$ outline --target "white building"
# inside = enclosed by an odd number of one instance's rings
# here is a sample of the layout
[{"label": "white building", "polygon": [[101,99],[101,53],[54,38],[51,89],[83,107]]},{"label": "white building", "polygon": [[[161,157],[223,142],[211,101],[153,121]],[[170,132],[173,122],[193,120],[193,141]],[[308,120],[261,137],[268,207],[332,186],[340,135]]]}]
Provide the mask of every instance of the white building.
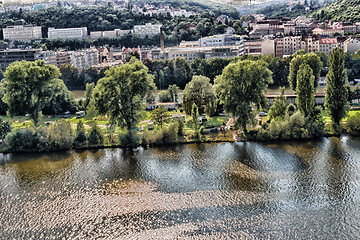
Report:
[{"label": "white building", "polygon": [[240,35],[230,34],[220,34],[222,35],[217,35],[206,37],[201,38],[197,41],[199,41],[199,46],[202,47],[224,46],[228,46],[243,45],[243,39]]},{"label": "white building", "polygon": [[323,52],[328,55],[330,55],[332,53],[333,49],[337,48],[339,46],[337,38],[328,38],[324,39],[320,39],[319,42],[319,52]]},{"label": "white building", "polygon": [[92,49],[88,49],[80,51],[75,51],[70,53],[72,65],[80,69],[83,69],[94,66],[99,64],[99,58],[98,54],[99,54],[98,50],[95,48],[90,48]]},{"label": "white building", "polygon": [[87,36],[88,35],[87,28],[88,27],[82,27],[80,28],[64,28],[60,29],[50,28],[48,30],[48,39],[52,40],[55,39],[81,39]]},{"label": "white building", "polygon": [[144,25],[135,25],[133,29],[133,33],[136,35],[139,35],[140,38],[147,38],[145,37],[151,38],[155,36],[160,34],[160,31],[162,26],[161,24],[157,24],[153,25],[152,23],[147,23]]},{"label": "white building", "polygon": [[360,51],[360,39],[354,38],[351,38],[347,39],[344,43],[344,50],[345,52],[349,52],[351,54],[355,54],[359,49]]},{"label": "white building", "polygon": [[12,26],[8,26],[5,28],[3,28],[3,39],[7,39],[13,41],[29,41],[39,39],[43,38],[42,37],[42,32],[41,27],[37,26],[29,25],[14,25]]}]

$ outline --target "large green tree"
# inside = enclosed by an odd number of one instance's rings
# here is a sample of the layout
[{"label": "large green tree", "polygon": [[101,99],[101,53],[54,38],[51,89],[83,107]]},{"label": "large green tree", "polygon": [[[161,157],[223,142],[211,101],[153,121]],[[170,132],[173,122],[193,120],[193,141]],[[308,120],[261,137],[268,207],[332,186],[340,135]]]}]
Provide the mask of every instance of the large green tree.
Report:
[{"label": "large green tree", "polygon": [[6,70],[5,74],[5,83],[4,81],[6,92],[3,99],[5,103],[7,103],[10,116],[26,114],[30,114],[31,117],[36,125],[39,119],[39,114],[43,107],[52,99],[56,92],[56,86],[62,84],[62,81],[59,79],[60,73],[58,68],[52,65],[45,65],[44,60],[31,61],[21,61],[12,63]]},{"label": "large green tree", "polygon": [[154,88],[154,84],[152,75],[148,74],[148,68],[135,58],[133,58],[129,63],[121,65],[117,67],[111,68],[105,72],[105,77],[99,80],[93,94],[95,101],[95,105],[100,114],[108,115],[112,123],[117,123],[119,126],[124,127],[129,131],[135,127],[138,119],[138,112],[143,109],[145,96]]},{"label": "large green tree", "polygon": [[183,93],[183,109],[185,110],[186,114],[190,115],[192,110],[193,102],[197,105],[200,113],[206,113],[207,115],[211,115],[216,111],[217,100],[216,96],[209,78],[202,76],[194,76],[191,81],[187,84]]},{"label": "large green tree", "polygon": [[346,78],[346,71],[344,67],[344,61],[345,55],[342,49],[336,47],[333,51],[330,56],[330,63],[329,72],[326,77],[326,86],[325,105],[326,109],[331,117],[332,121],[336,124],[339,125],[340,120],[346,115],[346,111],[345,107],[347,100],[347,90],[345,85],[347,81]]},{"label": "large green tree", "polygon": [[171,120],[171,116],[166,108],[162,106],[160,106],[151,112],[151,118],[154,122],[155,124],[160,126],[160,128],[162,128],[164,123],[166,123],[170,121]]},{"label": "large green tree", "polygon": [[280,91],[280,95],[276,96],[276,97],[273,104],[270,109],[268,114],[270,119],[270,120],[278,118],[280,119],[284,119],[285,118],[286,108],[287,108],[286,97],[284,96],[285,92],[285,88],[281,86]]},{"label": "large green tree", "polygon": [[312,70],[314,77],[314,88],[316,89],[318,85],[318,82],[323,64],[322,63],[320,58],[317,54],[313,53],[309,53],[305,54],[301,53],[297,53],[293,59],[291,60],[288,79],[292,90],[296,91],[297,85],[297,77],[299,69],[302,64],[306,64],[309,65]]},{"label": "large green tree", "polygon": [[268,84],[272,83],[272,72],[266,67],[266,63],[262,61],[243,60],[235,63],[231,63],[224,69],[222,74],[215,79],[215,90],[220,99],[220,103],[224,105],[224,109],[234,117],[238,125],[246,132],[248,123],[254,123],[254,115],[252,109],[253,106],[261,106],[265,108],[267,107],[267,100],[264,94],[267,88]]},{"label": "large green tree", "polygon": [[309,116],[314,109],[315,105],[315,101],[314,92],[315,94],[314,85],[314,81],[315,77],[311,68],[309,65],[304,63],[304,64],[300,65],[299,70],[298,69],[296,80],[297,78],[297,82],[296,95],[297,93],[296,103],[300,112],[306,117]]}]

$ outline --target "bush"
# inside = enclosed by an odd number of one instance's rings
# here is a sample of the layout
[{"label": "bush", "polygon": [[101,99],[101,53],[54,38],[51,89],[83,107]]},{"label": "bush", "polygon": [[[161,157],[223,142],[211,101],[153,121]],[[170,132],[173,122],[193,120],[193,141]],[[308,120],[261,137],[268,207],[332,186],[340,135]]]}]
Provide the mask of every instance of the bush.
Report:
[{"label": "bush", "polygon": [[74,147],[78,148],[82,147],[86,147],[87,143],[87,139],[85,133],[85,129],[82,121],[80,120],[77,125],[76,134],[76,136],[73,143]]},{"label": "bush", "polygon": [[178,141],[178,125],[177,123],[173,123],[166,127],[164,127],[160,130],[156,132],[152,132],[151,135],[147,134],[145,135],[147,139],[143,140],[143,142],[147,142],[150,145],[160,145],[170,143],[177,143]]},{"label": "bush", "polygon": [[5,142],[8,148],[7,150],[13,152],[40,152],[48,150],[47,145],[46,131],[43,130],[45,129],[37,129],[30,127],[32,128],[25,128],[19,129],[9,133],[5,138]]},{"label": "bush", "polygon": [[91,128],[90,133],[88,139],[89,146],[99,146],[103,144],[104,140],[102,133],[101,134],[99,127],[98,129],[97,125],[95,125]]},{"label": "bush", "polygon": [[121,146],[124,147],[129,147],[131,148],[139,146],[140,139],[135,130],[131,130],[133,131],[128,131],[124,134],[119,136],[119,141]]},{"label": "bush", "polygon": [[57,122],[53,124],[50,125],[47,130],[47,136],[49,148],[49,150],[55,151],[58,150],[64,150],[71,149],[74,140],[73,136],[70,122],[64,119],[62,119]]},{"label": "bush", "polygon": [[360,113],[356,113],[356,114],[348,118],[347,128],[347,132],[352,135],[357,136],[359,136],[360,134]]}]

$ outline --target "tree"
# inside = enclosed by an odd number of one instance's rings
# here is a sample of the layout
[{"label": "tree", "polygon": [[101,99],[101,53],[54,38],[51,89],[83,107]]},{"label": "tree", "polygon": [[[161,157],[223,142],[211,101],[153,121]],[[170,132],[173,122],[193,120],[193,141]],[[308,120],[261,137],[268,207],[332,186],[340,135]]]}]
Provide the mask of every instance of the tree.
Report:
[{"label": "tree", "polygon": [[11,132],[11,127],[9,122],[7,121],[3,121],[1,118],[0,120],[0,139],[3,140],[8,133]]},{"label": "tree", "polygon": [[121,127],[125,127],[128,131],[136,127],[139,112],[144,106],[144,100],[146,95],[150,93],[150,90],[154,88],[154,83],[152,77],[148,72],[148,69],[139,61],[133,58],[129,63],[121,65],[117,67],[111,68],[105,72],[106,77],[100,79],[96,87],[95,87],[93,95],[95,100],[95,105],[100,114],[107,114],[110,118],[111,124],[116,123]]},{"label": "tree", "polygon": [[97,125],[93,125],[90,131],[90,133],[88,139],[89,145],[92,146],[98,146],[103,144],[104,140],[103,136],[100,131],[100,130]]},{"label": "tree", "polygon": [[178,100],[178,93],[179,87],[175,84],[171,85],[167,88],[169,89],[167,90],[170,96],[170,98],[172,102],[176,102],[177,104]]},{"label": "tree", "polygon": [[278,118],[283,119],[284,119],[287,105],[286,102],[286,97],[284,96],[285,90],[284,86],[283,88],[282,86],[280,89],[280,95],[276,96],[275,100],[269,111],[268,115],[270,120]]},{"label": "tree", "polygon": [[70,122],[64,119],[62,119],[51,125],[48,128],[48,134],[47,138],[48,140],[48,144],[50,148],[50,150],[56,151],[57,150],[64,150],[72,148],[73,140],[72,130]]},{"label": "tree", "polygon": [[330,63],[329,72],[326,77],[325,106],[327,111],[331,117],[332,121],[337,125],[339,125],[340,121],[346,114],[346,110],[345,106],[347,101],[347,91],[345,85],[347,81],[346,78],[346,71],[344,67],[344,58],[345,56],[343,50],[339,48],[333,50],[330,56]]},{"label": "tree", "polygon": [[74,147],[82,147],[86,145],[86,141],[87,139],[85,133],[85,129],[82,121],[80,120],[77,124],[76,133],[74,141]]},{"label": "tree", "polygon": [[161,129],[163,126],[163,124],[169,121],[171,116],[168,112],[166,108],[162,106],[160,106],[152,111],[152,119],[156,125],[159,125]]},{"label": "tree", "polygon": [[272,72],[266,67],[266,63],[262,61],[243,60],[235,63],[231,63],[224,69],[222,74],[215,79],[215,90],[220,99],[220,103],[224,105],[225,111],[233,115],[237,124],[246,132],[248,123],[254,123],[254,116],[252,112],[252,106],[258,106],[267,107],[267,100],[264,94],[267,88],[268,84],[272,83]]},{"label": "tree", "polygon": [[174,66],[174,75],[176,86],[177,84],[180,88],[184,88],[187,83],[191,80],[192,75],[188,61],[184,58],[178,57],[175,59]]},{"label": "tree", "polygon": [[10,116],[19,115],[29,113],[36,126],[39,119],[39,114],[42,108],[52,99],[55,94],[55,84],[61,84],[61,80],[59,79],[60,73],[58,68],[52,65],[45,65],[45,61],[41,60],[38,60],[33,62],[27,61],[14,62],[6,69],[5,76],[5,86],[6,92],[4,98],[3,97],[4,102],[8,104],[8,109]]},{"label": "tree", "polygon": [[199,123],[199,118],[198,120],[199,114],[199,113],[197,105],[194,102],[192,105],[191,117],[192,115],[192,123],[195,131],[199,130],[198,129]]},{"label": "tree", "polygon": [[87,83],[86,86],[86,90],[84,94],[84,98],[85,100],[83,101],[83,105],[84,109],[86,109],[92,98],[92,94],[95,87],[95,83]]},{"label": "tree", "polygon": [[164,90],[163,90],[159,92],[158,97],[159,98],[159,102],[163,103],[165,102],[169,102],[171,101],[171,97],[168,91]]},{"label": "tree", "polygon": [[302,64],[299,68],[296,79],[297,79],[296,92],[297,96],[296,101],[296,103],[300,112],[306,117],[310,115],[315,106],[315,101],[314,92],[315,94],[314,85],[314,81],[315,77],[311,68],[308,64]]},{"label": "tree", "polygon": [[211,115],[216,111],[217,100],[216,96],[209,78],[202,76],[194,76],[191,81],[187,84],[183,93],[183,107],[187,115],[191,115],[193,105],[194,103],[198,106],[200,114],[205,112],[207,115]]},{"label": "tree", "polygon": [[302,64],[306,64],[309,65],[312,70],[314,77],[314,84],[313,84],[315,89],[317,88],[321,70],[322,68],[322,63],[319,56],[318,56],[314,53],[303,54],[301,53],[296,53],[294,58],[291,60],[288,79],[292,90],[296,91],[297,85],[297,77],[299,69]]}]

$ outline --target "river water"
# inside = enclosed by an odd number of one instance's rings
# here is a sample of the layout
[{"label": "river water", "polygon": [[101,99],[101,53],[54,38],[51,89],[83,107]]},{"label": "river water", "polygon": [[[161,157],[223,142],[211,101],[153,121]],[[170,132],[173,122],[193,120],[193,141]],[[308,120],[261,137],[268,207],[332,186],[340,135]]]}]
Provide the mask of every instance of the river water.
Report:
[{"label": "river water", "polygon": [[140,148],[133,151],[114,149],[43,154],[9,154],[0,156],[0,239],[231,239],[358,239],[360,235],[360,139],[345,136],[340,138],[326,138],[312,141],[277,143],[228,143],[180,145],[146,149]]}]

